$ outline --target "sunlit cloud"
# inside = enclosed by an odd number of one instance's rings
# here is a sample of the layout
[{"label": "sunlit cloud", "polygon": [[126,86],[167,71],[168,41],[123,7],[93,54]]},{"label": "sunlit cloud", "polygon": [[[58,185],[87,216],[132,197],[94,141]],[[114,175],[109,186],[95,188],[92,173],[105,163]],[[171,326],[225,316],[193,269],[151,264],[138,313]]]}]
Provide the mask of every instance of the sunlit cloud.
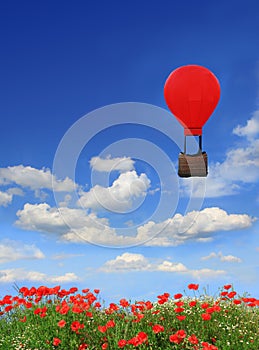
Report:
[{"label": "sunlit cloud", "polygon": [[145,173],[138,175],[134,169],[133,171],[128,171],[120,174],[118,178],[113,182],[112,186],[108,187],[104,187],[99,185],[95,185],[89,192],[83,192],[80,194],[80,198],[78,202],[78,206],[82,206],[85,208],[90,208],[96,210],[101,208],[105,208],[111,211],[120,212],[131,208],[135,199],[146,195],[151,182]]},{"label": "sunlit cloud", "polygon": [[96,157],[92,157],[90,161],[90,166],[95,170],[101,172],[109,172],[114,171],[125,172],[134,170],[134,160],[133,160],[129,157],[118,157],[112,158],[111,156],[104,158],[98,156]]},{"label": "sunlit cloud", "polygon": [[[258,182],[259,178],[259,127],[259,111],[256,111],[253,115],[251,119],[248,120],[245,126],[238,125],[233,131],[234,134],[240,137],[244,138],[244,145],[241,147],[234,148],[227,151],[224,162],[210,163],[209,166],[209,174],[206,180],[206,197],[220,197],[238,194],[245,185]],[[203,196],[204,191],[202,190],[203,182],[200,178],[195,179],[185,179],[181,181],[182,193],[187,196],[194,187],[192,195],[198,197]],[[192,188],[193,181],[196,185]]]},{"label": "sunlit cloud", "polygon": [[0,283],[14,283],[22,281],[38,283],[67,283],[79,281],[80,279],[76,274],[72,272],[68,272],[63,275],[59,275],[55,276],[50,275],[36,271],[29,271],[22,268],[18,268],[14,269],[8,269],[0,270]]},{"label": "sunlit cloud", "polygon": [[12,201],[13,195],[7,192],[0,191],[0,206],[4,206],[5,207],[9,205]]},{"label": "sunlit cloud", "polygon": [[38,259],[44,259],[45,257],[44,253],[38,248],[33,244],[25,244],[21,242],[7,239],[0,241],[0,263],[4,263],[12,261],[20,260],[25,259],[25,260]]},{"label": "sunlit cloud", "polygon": [[[81,209],[75,209],[63,207],[59,208],[50,207],[47,203],[33,204],[26,203],[22,210],[18,210],[16,225],[21,228],[26,230],[42,232],[58,235],[59,238],[65,241],[86,243],[91,242],[104,245],[113,245],[117,246],[130,245],[146,242],[145,245],[154,246],[176,246],[191,240],[195,241],[206,242],[214,238],[215,232],[222,231],[227,231],[244,229],[250,227],[256,219],[246,214],[229,214],[222,209],[216,207],[206,208],[200,211],[195,211],[187,213],[186,215],[176,214],[171,218],[159,223],[151,221],[137,228],[135,236],[119,235],[114,228],[110,227],[109,221],[105,218],[99,218],[93,213],[87,213]],[[70,227],[65,223],[70,222]]]},{"label": "sunlit cloud", "polygon": [[238,257],[231,255],[223,255],[222,252],[214,253],[216,252],[211,252],[210,254],[201,258],[201,260],[208,260],[212,259],[217,258],[222,262],[239,263],[243,262],[242,261],[242,259]]},{"label": "sunlit cloud", "polygon": [[49,169],[38,169],[28,166],[19,165],[17,166],[11,166],[4,168],[0,168],[0,185],[4,185],[15,184],[20,186],[24,188],[28,188],[32,190],[39,190],[46,189],[50,190],[54,189],[56,191],[60,192],[65,191],[69,192],[74,190],[75,186],[74,182],[70,178],[66,178],[62,180],[58,179],[53,175]]},{"label": "sunlit cloud", "polygon": [[106,261],[103,266],[99,270],[100,272],[111,273],[123,273],[135,271],[138,272],[156,272],[154,271],[180,274],[189,275],[198,279],[215,277],[219,275],[223,275],[227,272],[223,270],[204,269],[190,269],[180,262],[175,262],[164,260],[161,262],[153,262],[152,259],[148,258],[141,254],[135,254],[126,252],[118,256],[114,259]]},{"label": "sunlit cloud", "polygon": [[258,134],[259,136],[259,110],[254,112],[252,118],[248,120],[245,126],[238,125],[238,126],[234,128],[233,133],[237,135],[242,137],[246,137],[249,139],[254,139]]}]

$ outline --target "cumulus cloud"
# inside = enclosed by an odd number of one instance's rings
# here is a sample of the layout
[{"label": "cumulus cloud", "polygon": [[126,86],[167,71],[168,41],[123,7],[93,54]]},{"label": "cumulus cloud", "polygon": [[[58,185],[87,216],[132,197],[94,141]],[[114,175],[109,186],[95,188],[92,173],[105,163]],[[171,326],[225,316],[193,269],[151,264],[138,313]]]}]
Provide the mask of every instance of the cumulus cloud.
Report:
[{"label": "cumulus cloud", "polygon": [[241,148],[233,149],[227,152],[226,159],[222,164],[217,163],[213,165],[212,169],[215,173],[214,177],[215,176],[221,176],[225,181],[230,182],[232,179],[232,182],[237,182],[250,183],[258,181],[259,177],[259,138],[246,147]]},{"label": "cumulus cloud", "polygon": [[105,218],[99,218],[93,213],[87,214],[83,209],[75,209],[63,207],[59,208],[52,208],[48,203],[32,204],[26,203],[23,209],[17,212],[18,219],[15,224],[19,227],[26,230],[42,232],[53,234],[58,234],[61,240],[69,242],[78,242],[83,243],[92,242],[96,244],[107,245],[121,245],[134,243],[135,239],[134,237],[126,237],[116,234],[115,230],[109,226],[109,221]]},{"label": "cumulus cloud", "polygon": [[2,240],[0,243],[0,263],[2,263],[19,260],[24,259],[28,260],[29,259],[41,259],[45,258],[45,256],[41,250],[34,245],[24,244],[20,242],[7,239],[6,240]]},{"label": "cumulus cloud", "polygon": [[217,258],[222,262],[240,263],[243,261],[238,257],[231,255],[223,255],[222,252],[214,253],[216,252],[211,252],[210,254],[201,258],[201,260],[207,260],[215,258]]},{"label": "cumulus cloud", "polygon": [[206,190],[204,194],[204,183],[203,179],[197,178],[185,181],[181,180],[182,191],[183,195],[188,195],[192,192],[192,197],[199,197],[204,196],[208,198],[228,196],[238,194],[244,185],[247,184],[256,183],[259,179],[259,140],[255,140],[254,142],[246,147],[234,149],[227,152],[225,160],[221,163],[211,163],[209,166],[209,174],[206,180]]},{"label": "cumulus cloud", "polygon": [[125,252],[121,256],[117,256],[114,260],[110,260],[106,262],[102,268],[99,270],[106,272],[111,272],[130,271],[146,271],[151,269],[152,265],[149,263],[147,258],[146,258],[141,254],[135,254]]},{"label": "cumulus cloud", "polygon": [[45,203],[36,204],[32,204],[26,203],[23,209],[17,211],[18,220],[14,223],[21,228],[27,230],[53,233],[51,232],[62,233],[67,232],[68,228],[59,212],[57,208],[51,208],[49,204]]},{"label": "cumulus cloud", "polygon": [[64,283],[75,282],[80,280],[78,276],[74,273],[70,272],[66,273],[63,275],[54,276],[48,275],[47,274],[36,271],[28,271],[24,269],[20,268],[15,268],[17,269],[8,269],[0,270],[0,283],[14,283],[20,281],[32,282],[53,283]]},{"label": "cumulus cloud", "polygon": [[9,205],[12,201],[13,195],[7,192],[0,191],[0,206],[4,206],[5,207]]},{"label": "cumulus cloud", "polygon": [[[12,200],[14,195],[23,196],[24,194],[24,193],[21,189],[17,188],[10,188],[5,191],[0,191],[0,206],[4,206],[5,207],[11,204]],[[0,180],[1,182],[1,178]]]},{"label": "cumulus cloud", "polygon": [[[209,167],[209,174],[206,180],[206,197],[219,197],[238,194],[245,184],[249,184],[258,182],[259,178],[259,111],[256,111],[245,126],[238,126],[234,128],[233,133],[241,137],[245,137],[244,146],[231,149],[227,151],[224,161],[214,163],[210,162]],[[193,180],[195,183],[195,190],[191,193],[197,197],[204,196],[203,185],[203,180],[198,178]],[[185,195],[189,194],[192,189],[192,182],[187,179],[181,181],[182,189],[182,193]]]},{"label": "cumulus cloud", "polygon": [[211,277],[209,278],[219,275],[225,274],[225,270],[199,269],[189,269],[183,264],[179,262],[172,262],[168,260],[165,260],[161,262],[152,262],[152,260],[147,258],[141,254],[135,254],[126,252],[121,255],[117,256],[115,259],[109,260],[98,270],[106,273],[116,273],[137,271],[152,272],[156,271],[161,272],[165,272],[183,274],[187,274],[196,278]]},{"label": "cumulus cloud", "polygon": [[10,187],[9,189],[8,187],[7,193],[12,194],[10,195],[24,196],[24,192],[21,188],[15,187]]},{"label": "cumulus cloud", "polygon": [[58,253],[60,254],[56,254],[52,256],[52,259],[55,260],[63,260],[72,258],[77,257],[81,257],[85,255],[83,254],[74,254],[62,253]]},{"label": "cumulus cloud", "polygon": [[22,187],[26,187],[32,190],[38,190],[43,188],[51,190],[54,188],[55,191],[66,192],[74,191],[75,185],[71,179],[67,178],[63,180],[58,179],[53,175],[49,169],[38,169],[28,166],[19,165],[17,166],[10,166],[6,168],[0,168],[0,185],[8,185],[14,183]]},{"label": "cumulus cloud", "polygon": [[107,172],[116,171],[125,172],[134,170],[134,161],[129,157],[119,157],[111,158],[111,155],[106,158],[102,158],[97,156],[98,157],[92,157],[90,161],[90,166],[95,170],[101,172]]},{"label": "cumulus cloud", "polygon": [[244,229],[251,226],[255,219],[245,214],[229,214],[225,211],[216,207],[206,208],[201,211],[195,211],[187,213],[186,215],[176,214],[171,218],[159,223],[151,221],[143,225],[138,227],[135,236],[119,235],[114,228],[110,227],[108,219],[98,217],[93,213],[87,213],[81,209],[73,209],[64,207],[60,208],[52,208],[47,203],[33,204],[26,203],[23,209],[17,212],[18,219],[16,223],[17,226],[27,230],[43,232],[55,234],[59,234],[61,239],[71,242],[92,242],[96,244],[118,246],[133,245],[145,242],[145,245],[154,246],[176,246],[190,240],[205,242],[214,238],[214,233],[218,231],[228,231],[238,229]]},{"label": "cumulus cloud", "polygon": [[245,126],[238,125],[238,126],[234,128],[233,133],[239,136],[243,136],[248,138],[249,139],[254,139],[258,134],[259,136],[259,111],[255,111],[253,114],[252,118],[248,120]]},{"label": "cumulus cloud", "polygon": [[111,187],[103,187],[99,185],[94,186],[89,192],[82,192],[79,200],[77,205],[81,205],[86,208],[90,208],[95,210],[102,207],[109,210],[116,212],[122,212],[132,207],[134,199],[145,196],[150,185],[150,181],[147,176],[147,175],[143,173],[139,175],[138,175],[135,170],[119,174],[120,175],[113,183]]},{"label": "cumulus cloud", "polygon": [[[150,222],[138,228],[138,233],[137,237],[143,241],[147,241],[146,245],[155,246],[155,245],[162,246],[175,246],[183,243],[189,240],[194,240],[199,241],[211,239],[213,238],[213,233],[219,231],[228,231],[238,229],[244,229],[251,226],[255,219],[245,214],[229,214],[225,211],[217,207],[210,208],[206,208],[198,212],[194,211],[188,213],[184,216],[180,214],[176,214],[172,217],[161,223]],[[155,237],[151,240],[147,240],[151,237]]]}]

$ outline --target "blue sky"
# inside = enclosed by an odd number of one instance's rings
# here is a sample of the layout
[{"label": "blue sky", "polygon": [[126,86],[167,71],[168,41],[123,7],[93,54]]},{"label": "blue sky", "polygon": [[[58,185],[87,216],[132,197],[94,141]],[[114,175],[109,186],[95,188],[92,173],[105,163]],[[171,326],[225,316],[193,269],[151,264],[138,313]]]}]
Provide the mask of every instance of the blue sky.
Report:
[{"label": "blue sky", "polygon": [[[259,44],[258,1],[148,1],[50,2],[14,1],[1,3],[0,111],[1,115],[0,160],[0,295],[14,292],[13,284],[32,286],[60,284],[64,287],[100,288],[102,297],[108,301],[126,298],[152,300],[165,291],[172,293],[183,290],[188,283],[198,283],[202,286],[208,286],[211,294],[224,284],[232,283],[239,293],[248,292],[258,298],[259,258],[258,218],[259,196],[258,186],[259,176],[259,63],[258,50]],[[197,64],[209,68],[217,77],[221,86],[221,98],[216,110],[203,129],[203,145],[209,157],[209,174],[207,178],[179,179],[177,175],[177,158],[183,144],[183,129],[168,110],[163,95],[163,86],[170,72],[185,64]]]}]

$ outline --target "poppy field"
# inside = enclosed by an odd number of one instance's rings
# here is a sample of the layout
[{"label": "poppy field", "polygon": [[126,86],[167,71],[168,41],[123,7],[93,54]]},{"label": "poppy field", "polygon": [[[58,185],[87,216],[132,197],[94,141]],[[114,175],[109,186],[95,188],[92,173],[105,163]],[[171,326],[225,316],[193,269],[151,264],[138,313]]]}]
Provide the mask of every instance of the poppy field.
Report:
[{"label": "poppy field", "polygon": [[156,302],[146,301],[138,301],[132,302],[123,298],[116,303],[110,303],[108,307],[100,298],[100,290],[83,289],[80,293],[75,286],[66,291],[59,286],[52,288],[44,286],[18,289],[16,296],[7,295],[0,299],[0,349],[7,350],[12,349],[41,350],[54,349],[73,350],[98,349],[102,350],[121,349],[127,350],[134,349],[166,350],[173,349],[218,350],[259,349],[259,300],[248,296],[239,296],[230,284],[224,286],[220,289],[217,297],[211,297],[199,291],[199,284],[188,284],[188,292],[179,293],[170,295],[166,292],[157,296]]}]

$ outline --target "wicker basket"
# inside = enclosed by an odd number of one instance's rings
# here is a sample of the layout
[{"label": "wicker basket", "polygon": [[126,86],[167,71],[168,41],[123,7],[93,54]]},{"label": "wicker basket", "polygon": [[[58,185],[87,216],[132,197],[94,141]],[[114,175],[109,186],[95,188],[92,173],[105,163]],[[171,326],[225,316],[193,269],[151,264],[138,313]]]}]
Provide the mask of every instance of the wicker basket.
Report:
[{"label": "wicker basket", "polygon": [[193,155],[189,155],[181,152],[179,155],[178,162],[178,175],[181,177],[206,177],[208,174],[208,160],[207,153],[205,152],[201,152],[197,154]]}]

